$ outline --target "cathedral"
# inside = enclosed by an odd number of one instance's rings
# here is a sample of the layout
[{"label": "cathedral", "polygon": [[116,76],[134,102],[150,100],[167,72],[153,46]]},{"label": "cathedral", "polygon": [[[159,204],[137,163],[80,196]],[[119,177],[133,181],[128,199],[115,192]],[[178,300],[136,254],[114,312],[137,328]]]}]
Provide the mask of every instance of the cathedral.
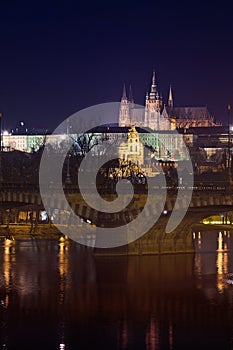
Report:
[{"label": "cathedral", "polygon": [[170,86],[167,104],[166,106],[162,99],[162,96],[158,90],[156,82],[155,70],[154,69],[152,76],[150,91],[146,93],[145,102],[145,107],[134,104],[131,87],[130,86],[129,94],[127,97],[125,85],[124,86],[120,104],[119,117],[119,127],[129,127],[132,125],[148,128],[152,130],[171,130],[184,128],[187,129],[193,127],[219,126],[220,123],[215,122],[213,117],[210,114],[206,106],[190,107],[176,107],[174,104],[172,90],[171,86]]}]

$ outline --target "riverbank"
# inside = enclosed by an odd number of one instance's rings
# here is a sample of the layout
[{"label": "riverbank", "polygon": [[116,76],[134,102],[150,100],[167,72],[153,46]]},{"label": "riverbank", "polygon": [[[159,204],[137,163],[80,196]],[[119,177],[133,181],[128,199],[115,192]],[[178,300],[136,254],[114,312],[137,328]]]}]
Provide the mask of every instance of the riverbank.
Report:
[{"label": "riverbank", "polygon": [[0,225],[0,238],[6,238],[10,237],[18,240],[19,239],[25,239],[34,237],[36,238],[49,239],[58,238],[62,236],[64,236],[63,235],[57,227],[53,225],[49,224],[39,224],[36,229],[31,230],[31,225],[29,224],[9,224],[8,226],[6,225]]},{"label": "riverbank", "polygon": [[[0,225],[0,238],[12,237],[15,239],[25,239],[34,237],[40,239],[56,239],[64,235],[57,227],[52,224],[39,224],[36,229],[31,230],[31,224],[9,224],[9,226],[5,225]],[[198,230],[204,230],[209,231],[218,229],[221,230],[233,230],[233,225],[227,224],[208,224],[198,223],[193,226],[193,231]],[[60,226],[62,230],[62,225],[60,225]]]},{"label": "riverbank", "polygon": [[224,230],[233,230],[233,225],[229,224],[210,224],[198,223],[194,225],[193,226],[194,231],[195,229],[206,230],[211,231],[212,229],[217,230],[215,229]]}]

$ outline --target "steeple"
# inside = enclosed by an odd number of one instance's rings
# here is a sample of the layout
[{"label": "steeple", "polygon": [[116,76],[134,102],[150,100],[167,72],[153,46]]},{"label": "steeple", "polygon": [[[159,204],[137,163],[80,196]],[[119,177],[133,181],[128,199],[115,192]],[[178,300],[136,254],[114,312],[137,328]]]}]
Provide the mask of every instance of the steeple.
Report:
[{"label": "steeple", "polygon": [[153,69],[152,80],[150,94],[150,99],[153,100],[155,99],[157,90],[156,81],[155,69]]},{"label": "steeple", "polygon": [[155,67],[153,70],[152,81],[152,85],[155,85]]},{"label": "steeple", "polygon": [[133,95],[132,90],[131,84],[129,87],[129,101],[132,103],[134,103]]},{"label": "steeple", "polygon": [[170,83],[169,95],[168,102],[168,106],[171,108],[173,108],[173,103],[172,90],[171,85]]},{"label": "steeple", "polygon": [[123,90],[120,104],[119,117],[119,126],[123,127],[124,126],[129,126],[130,124],[130,103],[127,97],[125,83],[123,86]]},{"label": "steeple", "polygon": [[162,116],[168,118],[168,115],[165,104],[164,105],[163,110],[161,114]]},{"label": "steeple", "polygon": [[125,84],[124,82],[123,89],[121,100],[126,100],[127,98],[126,89]]}]

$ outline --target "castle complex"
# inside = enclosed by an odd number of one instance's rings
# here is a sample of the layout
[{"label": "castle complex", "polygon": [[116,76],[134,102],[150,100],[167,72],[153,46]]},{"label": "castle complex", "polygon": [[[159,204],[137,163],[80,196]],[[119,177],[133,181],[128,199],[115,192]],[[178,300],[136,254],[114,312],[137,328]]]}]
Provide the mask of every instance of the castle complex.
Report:
[{"label": "castle complex", "polygon": [[[158,161],[173,162],[190,159],[185,145],[194,151],[200,148],[207,159],[221,158],[229,144],[229,138],[228,129],[216,123],[208,111],[206,106],[202,107],[176,107],[173,98],[172,89],[170,85],[167,104],[164,103],[156,83],[155,71],[153,71],[150,89],[146,94],[145,101],[145,106],[141,106],[134,103],[131,87],[127,96],[125,85],[119,107],[119,125],[107,125],[99,126],[95,131],[93,140],[100,144],[104,141],[105,143],[119,141],[119,158],[125,161],[130,161],[142,168],[145,173],[152,174],[153,166]],[[17,133],[12,135],[3,133],[2,138],[2,150],[7,151],[18,150],[29,153],[37,150],[44,144],[45,140],[59,149],[64,141],[64,135],[23,134]],[[92,152],[94,156],[99,156],[93,146]],[[78,137],[78,134],[70,135],[74,139]],[[225,163],[222,160],[218,163]]]},{"label": "castle complex", "polygon": [[163,101],[157,86],[156,81],[155,71],[153,71],[150,91],[146,93],[145,103],[145,107],[134,104],[131,88],[130,89],[128,98],[127,96],[125,86],[124,87],[120,105],[119,118],[119,126],[124,127],[129,127],[132,125],[148,128],[152,130],[171,130],[183,128],[187,129],[193,127],[219,126],[220,124],[215,122],[213,117],[210,114],[206,106],[196,107],[176,107],[174,104],[171,85],[170,87],[167,106]]}]

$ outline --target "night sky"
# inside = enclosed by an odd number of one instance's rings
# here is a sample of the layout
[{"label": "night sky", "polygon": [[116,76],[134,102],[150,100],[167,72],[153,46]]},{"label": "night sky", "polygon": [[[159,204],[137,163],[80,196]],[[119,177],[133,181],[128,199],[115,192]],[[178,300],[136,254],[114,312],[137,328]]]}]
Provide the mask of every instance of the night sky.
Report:
[{"label": "night sky", "polygon": [[135,103],[144,104],[145,92],[149,87],[153,66],[156,70],[158,86],[166,101],[170,82],[173,88],[175,106],[194,106],[207,105],[211,113],[220,121],[227,124],[227,103],[233,104],[233,26],[231,1],[224,1],[213,3],[202,2],[152,1],[111,1],[105,2],[81,1],[59,1],[53,2],[2,1],[0,7],[0,110],[3,114],[3,128],[13,128],[22,119],[28,127],[54,128],[68,116],[81,109],[95,104],[120,100],[123,84],[132,84]]}]

